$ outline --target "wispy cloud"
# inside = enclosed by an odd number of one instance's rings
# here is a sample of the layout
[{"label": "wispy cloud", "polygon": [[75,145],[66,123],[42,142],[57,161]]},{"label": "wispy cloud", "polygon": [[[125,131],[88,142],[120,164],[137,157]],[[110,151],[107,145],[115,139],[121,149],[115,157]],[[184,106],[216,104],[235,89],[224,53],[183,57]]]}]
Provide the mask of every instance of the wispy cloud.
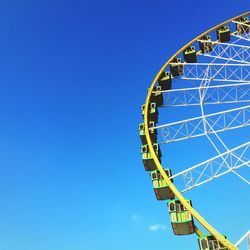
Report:
[{"label": "wispy cloud", "polygon": [[152,225],[149,227],[149,231],[153,232],[158,231],[163,231],[167,229],[167,226],[159,224],[156,224]]},{"label": "wispy cloud", "polygon": [[132,222],[133,221],[136,221],[143,220],[143,217],[138,214],[133,214],[131,217]]}]

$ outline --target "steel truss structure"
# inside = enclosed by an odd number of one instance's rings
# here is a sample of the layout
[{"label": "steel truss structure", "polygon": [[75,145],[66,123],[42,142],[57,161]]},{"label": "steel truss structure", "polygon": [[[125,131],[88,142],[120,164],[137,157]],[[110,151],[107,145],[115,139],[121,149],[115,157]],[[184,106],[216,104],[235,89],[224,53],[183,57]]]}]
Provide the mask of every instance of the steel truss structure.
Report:
[{"label": "steel truss structure", "polygon": [[[250,124],[250,105],[242,107],[228,110],[211,114],[193,118],[155,127],[156,129],[160,129],[164,143],[169,143],[183,140],[202,136],[231,130],[249,126]],[[204,121],[207,125],[207,129],[204,128]]]},{"label": "steel truss structure", "polygon": [[[210,53],[206,53],[202,54],[203,56],[208,57],[225,60],[228,61],[243,63],[249,63],[250,61],[250,47],[248,46],[243,45],[226,43],[222,43],[215,41],[213,43],[213,49]],[[199,42],[204,43],[204,41],[200,40],[199,41]]]},{"label": "steel truss structure", "polygon": [[[235,130],[247,130],[250,124],[249,104],[250,100],[250,23],[244,23],[241,18],[249,17],[250,11],[220,24],[202,34],[188,43],[171,57],[158,73],[153,81],[148,93],[144,109],[148,111],[152,94],[159,93],[163,95],[164,101],[161,110],[172,108],[195,107],[199,108],[201,115],[183,120],[178,120],[174,122],[158,125],[154,127],[161,136],[161,144],[166,145],[198,137],[206,137],[217,154],[213,157],[175,174],[171,177],[167,176],[154,150],[149,131],[149,119],[148,112],[145,112],[144,118],[145,134],[149,149],[157,168],[173,193],[198,222],[204,228],[217,240],[228,249],[233,250],[237,250],[240,243],[233,244],[226,239],[209,224],[185,199],[182,193],[194,188],[198,187],[215,179],[230,173],[237,175],[241,180],[250,185],[250,180],[240,174],[236,171],[244,167],[250,172],[250,141],[247,140],[242,144],[232,148],[228,147],[227,143],[222,139],[221,134]],[[161,90],[155,88],[158,80],[165,70],[170,71],[173,67],[178,68],[178,75],[172,75],[173,80],[172,88],[165,90]],[[221,38],[208,40],[204,39],[207,35],[213,36],[218,29],[226,24],[233,30],[230,34],[230,39],[225,42],[220,41]],[[197,62],[188,62],[175,59],[180,56],[191,47],[196,49]],[[177,188],[170,179],[183,178],[183,186]],[[205,106],[209,107],[215,106],[223,109],[216,112],[206,113]],[[196,234],[202,237],[203,233],[196,227]],[[205,46],[211,42],[211,49]],[[202,52],[201,48],[203,45],[206,47]],[[227,108],[230,104],[233,108]],[[245,139],[249,139],[249,133]]]},{"label": "steel truss structure", "polygon": [[[240,146],[227,151],[222,154],[205,161],[194,166],[171,177],[174,179],[178,177],[183,177],[184,183],[184,187],[182,188],[182,192],[185,192],[195,187],[197,187],[214,179],[224,175],[231,172],[235,173],[237,176],[236,170],[242,167],[246,166],[250,167],[250,159],[249,161],[250,152],[249,148],[250,142],[248,142]],[[250,182],[243,177],[239,177],[244,179],[249,185]]]},{"label": "steel truss structure", "polygon": [[[223,84],[204,87],[203,86],[199,87],[189,88],[175,89],[166,91],[162,91],[164,96],[164,107],[171,106],[195,106],[200,105],[200,95],[204,95],[202,94],[206,91],[206,95],[203,100],[203,104],[224,104],[229,103],[250,102],[250,92],[249,88],[250,82],[241,82],[243,83],[229,84]],[[241,81],[236,81],[239,82]]]},{"label": "steel truss structure", "polygon": [[176,65],[183,65],[184,70],[182,79],[186,80],[213,81],[239,82],[249,82],[250,76],[250,65],[248,64],[224,63],[192,63],[186,64],[182,63],[176,64],[178,63],[172,63],[171,65],[175,66]]},{"label": "steel truss structure", "polygon": [[244,32],[241,34],[240,35],[237,31],[234,35],[234,36],[243,40],[250,41],[250,36],[249,29],[250,25],[249,24],[245,24],[240,22],[236,20],[232,20],[232,23],[238,24],[238,28],[242,30]]}]

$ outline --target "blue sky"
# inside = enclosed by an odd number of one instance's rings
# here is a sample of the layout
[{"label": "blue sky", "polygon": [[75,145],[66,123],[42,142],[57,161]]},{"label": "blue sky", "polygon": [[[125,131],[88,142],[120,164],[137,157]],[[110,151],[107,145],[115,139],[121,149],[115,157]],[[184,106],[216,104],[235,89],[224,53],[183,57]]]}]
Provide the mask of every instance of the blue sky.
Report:
[{"label": "blue sky", "polygon": [[[143,168],[140,157],[140,142],[136,125],[141,122],[140,106],[145,100],[147,90],[154,76],[166,60],[178,49],[197,35],[220,22],[247,11],[250,4],[245,0],[231,1],[208,1],[207,6],[200,1],[79,1],[75,0],[69,1],[14,1],[10,0],[0,2],[0,65],[0,205],[0,250],[115,250],[184,249],[188,243],[191,249],[195,249],[197,245],[195,236],[174,237],[170,228],[169,219],[165,202],[157,202],[154,197],[149,178]],[[238,190],[232,190],[230,185],[239,180],[234,177],[228,177],[212,185],[203,186],[198,190],[191,193],[194,203],[206,218],[221,231],[227,231],[232,240],[236,241],[249,227],[249,223],[235,201],[238,201],[245,212],[250,201],[242,198],[249,194],[249,187],[242,183],[238,184]],[[181,152],[176,148],[169,157],[174,161]],[[216,192],[223,186],[225,190],[222,197]],[[233,224],[228,221],[228,216],[234,217]],[[195,154],[190,153],[191,160],[195,158]],[[190,152],[194,152],[190,146]]]}]

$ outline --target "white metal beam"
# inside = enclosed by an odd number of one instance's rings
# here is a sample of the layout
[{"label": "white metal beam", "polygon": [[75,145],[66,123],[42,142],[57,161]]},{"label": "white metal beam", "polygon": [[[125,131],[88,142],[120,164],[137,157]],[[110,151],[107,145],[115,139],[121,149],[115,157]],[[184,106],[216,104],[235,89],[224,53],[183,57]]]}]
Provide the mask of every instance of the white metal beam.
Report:
[{"label": "white metal beam", "polygon": [[[170,143],[184,140],[197,137],[203,136],[207,134],[212,134],[230,130],[235,129],[246,127],[250,125],[250,105],[242,107],[215,113],[202,116],[179,121],[157,126],[154,128],[161,130],[162,138],[164,143]],[[209,123],[210,128],[208,126],[206,130],[203,126],[204,118],[206,123]]]},{"label": "white metal beam", "polygon": [[161,91],[164,95],[164,102],[162,107],[177,106],[191,106],[200,105],[200,101],[199,92],[207,91],[206,95],[202,101],[203,105],[208,104],[222,104],[231,103],[250,102],[250,82],[245,82],[247,83],[227,84],[207,86],[203,86],[191,88],[186,88],[176,89]]},{"label": "white metal beam", "polygon": [[242,167],[249,166],[250,160],[246,161],[240,161],[238,158],[242,159],[249,158],[250,150],[249,151],[250,141],[246,143],[225,152],[224,153],[209,159],[172,176],[171,179],[175,179],[179,177],[183,177],[184,182],[184,186],[181,191],[184,192],[194,188],[211,181],[216,178],[220,177],[236,170]]}]

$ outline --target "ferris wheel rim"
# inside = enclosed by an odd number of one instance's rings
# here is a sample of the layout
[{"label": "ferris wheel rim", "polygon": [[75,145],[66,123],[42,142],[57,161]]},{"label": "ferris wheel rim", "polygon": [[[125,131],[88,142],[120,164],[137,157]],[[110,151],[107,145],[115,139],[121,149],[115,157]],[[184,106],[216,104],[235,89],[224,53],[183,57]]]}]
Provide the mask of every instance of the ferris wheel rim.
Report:
[{"label": "ferris wheel rim", "polygon": [[[239,249],[218,232],[186,201],[184,197],[181,193],[175,186],[170,179],[166,174],[160,162],[157,157],[155,152],[153,148],[153,144],[150,137],[149,133],[148,120],[148,113],[150,98],[157,81],[163,72],[177,56],[185,50],[204,36],[208,34],[222,26],[239,18],[244,17],[250,14],[250,11],[249,11],[242,14],[232,18],[217,25],[201,34],[189,42],[185,45],[172,56],[162,67],[158,72],[155,77],[148,91],[145,106],[144,123],[146,140],[149,148],[149,150],[155,163],[157,168],[161,174],[164,179],[167,183],[174,194],[180,201],[183,205],[193,216],[197,221],[221,243],[226,247],[231,250]],[[204,234],[196,227],[195,231],[196,231],[197,235],[201,236]]]}]

